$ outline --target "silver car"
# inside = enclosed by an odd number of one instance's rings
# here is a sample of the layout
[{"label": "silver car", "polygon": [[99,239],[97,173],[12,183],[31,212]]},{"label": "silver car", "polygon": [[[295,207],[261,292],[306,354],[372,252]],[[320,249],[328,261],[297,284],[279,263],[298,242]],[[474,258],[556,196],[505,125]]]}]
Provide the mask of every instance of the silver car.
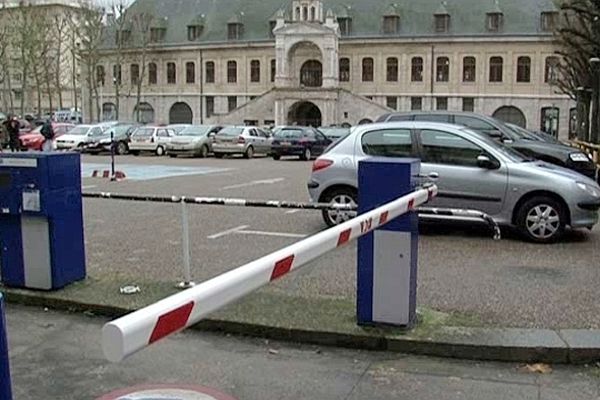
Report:
[{"label": "silver car", "polygon": [[[600,204],[600,187],[592,180],[574,171],[540,161],[534,161],[507,147],[469,129],[453,125],[425,122],[399,122],[359,126],[348,136],[335,144],[322,156],[315,161],[308,187],[312,201],[330,203],[357,204],[357,177],[358,161],[371,157],[413,157],[422,159],[422,175],[438,173],[439,196],[430,204],[435,207],[474,209],[488,213],[499,225],[514,226],[529,240],[540,243],[548,243],[558,240],[567,228],[591,228],[598,223]],[[351,212],[323,211],[323,217],[330,227],[354,216]]]},{"label": "silver car", "polygon": [[171,142],[167,144],[167,153],[170,157],[174,158],[180,155],[186,155],[197,156],[205,159],[212,150],[212,142],[214,135],[222,128],[218,126],[210,126],[194,125],[186,128],[181,131],[172,138]]},{"label": "silver car", "polygon": [[215,135],[213,145],[213,150],[215,157],[220,158],[227,154],[229,155],[240,154],[245,158],[250,159],[256,154],[270,154],[272,139],[268,133],[259,128],[251,126],[230,126],[224,128]]},{"label": "silver car", "polygon": [[175,135],[175,131],[162,126],[143,126],[138,128],[132,133],[129,148],[130,153],[134,155],[138,155],[142,152],[153,152],[158,156],[162,156],[166,153],[167,145]]}]

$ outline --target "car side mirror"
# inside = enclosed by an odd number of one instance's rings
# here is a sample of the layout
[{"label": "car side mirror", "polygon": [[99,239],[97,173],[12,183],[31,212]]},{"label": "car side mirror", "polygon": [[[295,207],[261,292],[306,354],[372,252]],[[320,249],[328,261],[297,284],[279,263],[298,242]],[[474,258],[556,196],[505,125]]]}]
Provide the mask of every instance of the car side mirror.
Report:
[{"label": "car side mirror", "polygon": [[498,169],[500,166],[499,162],[495,160],[492,160],[488,155],[482,154],[477,157],[477,165],[481,168],[493,170],[491,169]]}]

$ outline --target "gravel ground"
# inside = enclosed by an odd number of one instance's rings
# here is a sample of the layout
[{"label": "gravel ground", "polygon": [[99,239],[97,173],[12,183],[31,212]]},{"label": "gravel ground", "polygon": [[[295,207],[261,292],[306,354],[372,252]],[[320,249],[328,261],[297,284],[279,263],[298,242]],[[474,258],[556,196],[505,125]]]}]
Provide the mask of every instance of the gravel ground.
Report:
[{"label": "gravel ground", "polygon": [[[573,232],[559,245],[542,246],[525,243],[510,233],[500,242],[493,242],[485,228],[474,226],[460,227],[429,225],[423,227],[420,244],[419,303],[446,312],[458,311],[473,314],[486,324],[514,327],[549,328],[600,328],[596,288],[600,287],[600,230]],[[85,200],[85,216],[88,268],[91,276],[123,276],[124,281],[146,280],[181,281],[181,227],[179,206],[102,200]],[[277,162],[269,159],[244,160],[240,159],[176,159],[126,156],[118,159],[118,167],[138,173],[147,165],[215,168],[219,170],[211,174],[179,176],[162,179],[113,183],[100,179],[85,178],[84,187],[89,191],[110,191],[123,193],[174,194],[302,201],[308,200],[305,184],[310,173],[310,163],[293,160]],[[189,210],[194,280],[202,281],[299,240],[294,238],[234,233],[211,240],[207,237],[241,226],[247,226],[246,230],[308,235],[322,230],[324,225],[318,213],[307,211],[292,213],[282,210],[190,206]],[[355,293],[355,245],[322,257],[314,266],[276,284],[269,289],[304,296],[354,297]],[[108,163],[108,157],[84,157],[84,163]]]}]

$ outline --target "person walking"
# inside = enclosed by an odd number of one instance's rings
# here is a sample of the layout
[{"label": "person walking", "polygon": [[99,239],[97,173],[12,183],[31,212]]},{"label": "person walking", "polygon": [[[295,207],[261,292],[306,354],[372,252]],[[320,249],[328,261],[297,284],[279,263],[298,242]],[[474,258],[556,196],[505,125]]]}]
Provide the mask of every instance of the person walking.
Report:
[{"label": "person walking", "polygon": [[10,116],[8,120],[7,127],[6,127],[9,138],[9,145],[11,152],[19,152],[19,123],[15,116]]},{"label": "person walking", "polygon": [[44,141],[42,145],[42,152],[52,152],[54,148],[54,144],[53,140],[55,135],[53,130],[52,121],[49,119],[47,119],[41,129],[41,133],[44,138]]}]

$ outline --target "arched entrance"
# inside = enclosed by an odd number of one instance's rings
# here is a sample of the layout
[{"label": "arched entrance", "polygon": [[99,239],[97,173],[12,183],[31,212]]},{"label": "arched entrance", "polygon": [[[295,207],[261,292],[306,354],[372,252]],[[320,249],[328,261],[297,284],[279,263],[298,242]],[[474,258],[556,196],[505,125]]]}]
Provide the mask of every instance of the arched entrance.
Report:
[{"label": "arched entrance", "polygon": [[493,117],[507,123],[511,123],[520,127],[525,128],[527,124],[526,118],[523,112],[519,108],[512,106],[503,106],[498,109],[494,112]]},{"label": "arched entrance", "polygon": [[300,77],[300,82],[302,86],[309,87],[322,87],[322,74],[323,76],[322,66],[321,62],[316,60],[309,60],[304,63],[301,68]]},{"label": "arched entrance", "polygon": [[133,116],[133,120],[144,124],[154,123],[155,119],[155,115],[153,107],[149,103],[143,102],[139,104],[139,120],[138,117],[138,105],[134,109]]},{"label": "arched entrance", "polygon": [[192,124],[193,118],[193,114],[192,110],[188,104],[184,102],[176,102],[171,108],[169,114],[169,124]]},{"label": "arched entrance", "polygon": [[115,121],[117,112],[116,107],[117,106],[113,103],[107,102],[102,105],[102,121]]},{"label": "arched entrance", "polygon": [[322,115],[320,110],[314,103],[310,102],[298,102],[291,107],[288,114],[288,124],[290,125],[305,126],[320,127],[322,123]]}]

